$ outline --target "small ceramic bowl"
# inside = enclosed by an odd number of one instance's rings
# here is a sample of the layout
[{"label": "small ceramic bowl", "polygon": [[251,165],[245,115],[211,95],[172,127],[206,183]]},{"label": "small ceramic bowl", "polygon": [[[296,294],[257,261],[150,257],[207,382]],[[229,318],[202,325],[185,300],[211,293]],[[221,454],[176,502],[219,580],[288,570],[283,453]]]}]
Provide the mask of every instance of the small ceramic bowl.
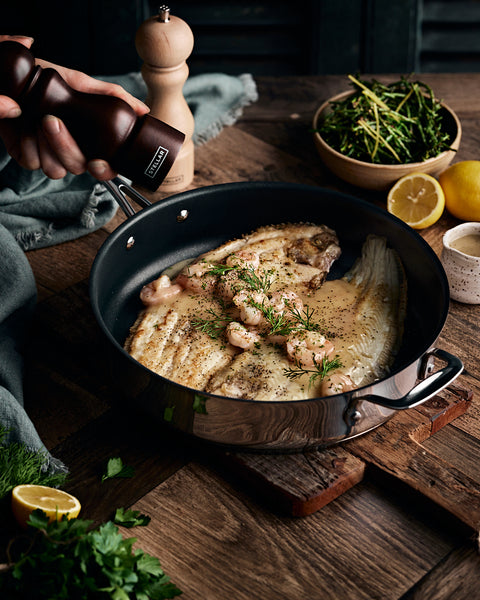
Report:
[{"label": "small ceramic bowl", "polygon": [[436,177],[448,167],[455,155],[455,151],[459,148],[462,130],[460,121],[454,112],[445,104],[441,104],[444,111],[444,127],[450,133],[452,141],[450,150],[443,152],[437,156],[422,162],[392,165],[368,163],[348,157],[335,150],[325,142],[317,130],[322,119],[331,109],[331,102],[342,100],[349,96],[353,92],[345,92],[327,100],[318,108],[313,119],[314,139],[316,147],[324,164],[337,176],[347,182],[362,188],[380,191],[386,191],[403,176],[409,173],[416,172],[426,173]]},{"label": "small ceramic bowl", "polygon": [[441,260],[448,279],[451,298],[462,303],[473,304],[480,304],[480,258],[478,248],[472,249],[459,242],[460,239],[465,240],[465,236],[475,236],[477,242],[480,242],[480,222],[467,222],[448,230],[443,237],[443,246]]}]

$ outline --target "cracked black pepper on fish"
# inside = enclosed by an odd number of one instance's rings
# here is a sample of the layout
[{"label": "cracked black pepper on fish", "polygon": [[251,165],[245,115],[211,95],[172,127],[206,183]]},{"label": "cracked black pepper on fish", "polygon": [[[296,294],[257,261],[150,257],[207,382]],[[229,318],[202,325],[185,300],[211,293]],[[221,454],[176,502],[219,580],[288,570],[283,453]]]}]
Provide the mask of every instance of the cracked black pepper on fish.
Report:
[{"label": "cracked black pepper on fish", "polygon": [[230,241],[183,266],[178,274],[163,274],[142,289],[141,298],[145,306],[132,327],[124,348],[140,363],[162,376],[196,390],[223,396],[256,400],[295,400],[332,395],[361,387],[387,375],[401,341],[406,302],[406,281],[399,258],[382,237],[368,236],[356,264],[339,280],[326,280],[331,267],[342,252],[335,232],[327,226],[300,223],[262,227],[243,237]]}]

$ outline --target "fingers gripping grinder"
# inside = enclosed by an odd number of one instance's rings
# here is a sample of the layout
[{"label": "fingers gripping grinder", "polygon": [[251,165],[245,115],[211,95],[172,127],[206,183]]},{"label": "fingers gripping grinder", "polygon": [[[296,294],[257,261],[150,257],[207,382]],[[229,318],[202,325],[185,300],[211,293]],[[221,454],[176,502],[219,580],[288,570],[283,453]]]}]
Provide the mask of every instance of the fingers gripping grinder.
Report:
[{"label": "fingers gripping grinder", "polygon": [[172,166],[185,138],[184,133],[150,115],[138,116],[129,104],[117,97],[80,92],[71,88],[55,69],[36,66],[34,57],[30,50],[18,42],[6,41],[0,43],[0,94],[9,96],[17,101],[22,110],[21,119],[25,119],[30,127],[35,127],[44,115],[50,114],[62,119],[87,159],[105,159],[117,171],[137,184],[151,191],[157,190]]}]

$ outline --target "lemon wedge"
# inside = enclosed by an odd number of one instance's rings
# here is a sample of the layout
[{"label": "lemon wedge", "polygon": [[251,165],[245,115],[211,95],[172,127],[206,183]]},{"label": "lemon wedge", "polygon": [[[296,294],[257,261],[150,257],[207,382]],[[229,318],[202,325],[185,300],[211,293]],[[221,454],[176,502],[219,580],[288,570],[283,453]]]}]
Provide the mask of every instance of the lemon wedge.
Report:
[{"label": "lemon wedge", "polygon": [[59,520],[65,515],[69,518],[76,518],[80,512],[81,506],[79,500],[67,492],[54,488],[46,486],[29,484],[17,485],[12,491],[11,505],[13,514],[18,523],[25,528],[31,513],[36,509],[40,509],[46,514],[50,521]]},{"label": "lemon wedge", "polygon": [[387,199],[387,210],[415,229],[422,229],[430,226],[437,222],[442,215],[445,207],[445,198],[443,190],[439,182],[430,175],[422,173],[411,173],[400,178],[389,191]]}]

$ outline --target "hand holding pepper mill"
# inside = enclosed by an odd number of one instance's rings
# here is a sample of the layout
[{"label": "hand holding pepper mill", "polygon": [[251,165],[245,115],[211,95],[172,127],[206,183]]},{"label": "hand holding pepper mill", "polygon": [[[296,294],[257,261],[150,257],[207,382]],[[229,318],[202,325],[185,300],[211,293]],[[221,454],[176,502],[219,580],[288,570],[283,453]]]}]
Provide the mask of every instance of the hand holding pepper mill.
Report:
[{"label": "hand holding pepper mill", "polygon": [[[34,57],[27,47],[15,41],[0,42],[0,95],[8,96],[17,102],[22,110],[23,126],[32,131],[37,129],[45,115],[54,115],[64,123],[87,159],[104,159],[111,167],[137,184],[149,190],[156,190],[168,172],[183,143],[184,134],[148,114],[139,115],[127,102],[116,96],[78,91],[69,86],[56,70],[36,65]],[[16,120],[4,119],[11,122]]]}]

